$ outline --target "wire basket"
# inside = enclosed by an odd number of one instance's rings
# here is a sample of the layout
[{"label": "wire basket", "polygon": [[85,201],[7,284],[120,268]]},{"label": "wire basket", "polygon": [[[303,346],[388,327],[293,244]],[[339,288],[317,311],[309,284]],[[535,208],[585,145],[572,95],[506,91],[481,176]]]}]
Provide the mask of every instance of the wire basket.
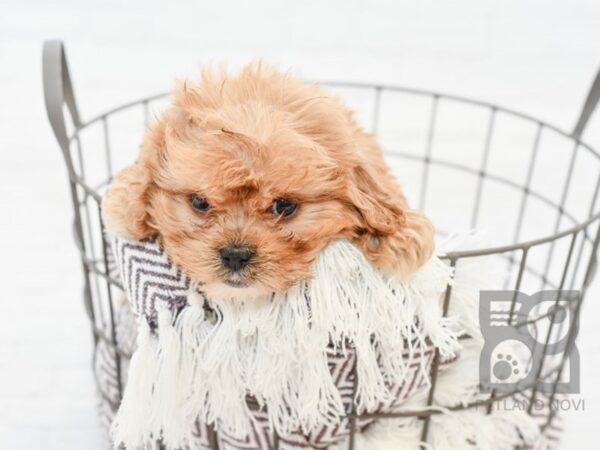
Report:
[{"label": "wire basket", "polygon": [[[485,229],[491,237],[485,248],[448,252],[443,257],[454,268],[471,258],[490,258],[502,266],[494,285],[513,292],[507,322],[513,325],[533,327],[547,359],[537,367],[534,382],[518,389],[533,405],[542,383],[551,383],[550,402],[560,394],[568,355],[575,345],[581,305],[596,270],[596,253],[600,237],[600,207],[597,200],[600,187],[600,155],[580,138],[600,96],[600,72],[595,80],[575,129],[570,133],[530,116],[488,103],[428,91],[392,86],[352,83],[323,83],[357,111],[359,120],[376,134],[386,152],[387,160],[402,182],[408,197],[433,221],[440,235],[459,230]],[[122,285],[110,265],[109,249],[104,237],[100,208],[103,192],[116,170],[133,161],[143,132],[148,124],[153,109],[165,104],[167,94],[152,96],[117,107],[85,122],[79,117],[62,42],[50,41],[44,44],[43,59],[44,92],[48,116],[66,164],[74,213],[73,235],[80,254],[84,281],[83,298],[90,321],[95,346],[107,345],[117,374],[116,397],[121,398],[124,381],[122,367],[129,356],[119,347],[115,303],[122,294]],[[524,318],[518,315],[516,291],[531,292],[558,290],[554,302],[564,301],[562,294],[577,292],[575,298],[568,298],[573,320],[568,328],[555,318],[558,308],[534,309],[534,314]],[[422,441],[427,442],[431,417],[440,411],[424,408],[401,414],[418,416],[422,421]],[[434,357],[427,406],[433,402],[440,359],[437,352]],[[494,403],[514,393],[493,393],[489,400],[455,408],[493,407]],[[553,356],[547,351],[555,335],[566,339],[566,352]],[[350,415],[349,450],[355,447],[355,423],[363,417],[354,413]],[[542,428],[552,427],[557,410],[548,410]],[[452,287],[448,285],[444,300],[446,312],[453,299]],[[381,413],[368,416],[383,419],[399,415]],[[105,396],[114,410],[119,402]],[[211,447],[217,449],[217,440],[212,436]],[[275,435],[274,448],[279,449],[279,440]]]}]

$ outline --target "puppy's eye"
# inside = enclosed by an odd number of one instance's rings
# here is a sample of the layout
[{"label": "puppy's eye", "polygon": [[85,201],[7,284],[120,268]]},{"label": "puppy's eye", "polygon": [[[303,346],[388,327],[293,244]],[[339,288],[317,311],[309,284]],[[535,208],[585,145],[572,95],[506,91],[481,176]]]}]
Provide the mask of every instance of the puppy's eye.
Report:
[{"label": "puppy's eye", "polygon": [[290,200],[282,199],[281,198],[275,200],[272,205],[271,210],[273,214],[283,217],[289,217],[297,210],[298,204]]},{"label": "puppy's eye", "polygon": [[195,194],[191,194],[189,198],[189,201],[192,207],[196,210],[202,212],[204,212],[210,209],[210,205],[205,198],[199,196]]}]

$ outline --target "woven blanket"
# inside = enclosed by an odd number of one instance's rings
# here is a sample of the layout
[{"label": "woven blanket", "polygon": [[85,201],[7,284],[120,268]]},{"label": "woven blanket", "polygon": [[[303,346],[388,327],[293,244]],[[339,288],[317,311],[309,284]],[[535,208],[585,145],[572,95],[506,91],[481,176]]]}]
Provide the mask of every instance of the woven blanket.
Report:
[{"label": "woven blanket", "polygon": [[[476,286],[457,283],[448,267],[435,257],[406,283],[400,283],[375,272],[357,249],[347,242],[336,242],[324,251],[314,268],[315,278],[284,293],[278,293],[250,304],[237,303],[229,299],[208,299],[197,285],[171,263],[156,241],[136,242],[115,238],[112,246],[131,308],[119,307],[117,334],[126,352],[134,348],[134,330],[138,325],[137,348],[129,367],[125,397],[113,425],[114,442],[130,448],[151,448],[159,438],[167,448],[210,449],[210,438],[217,439],[220,449],[273,449],[273,431],[277,431],[280,448],[323,448],[344,443],[349,431],[349,422],[344,416],[352,412],[392,412],[427,392],[431,363],[436,348],[441,354],[443,368],[460,365],[458,337],[467,330],[472,334]],[[111,351],[100,346],[96,355],[96,369],[104,389],[102,406],[107,418],[113,419],[115,383]],[[504,420],[514,431],[516,445],[540,444],[539,431],[526,433],[528,419]],[[441,298],[449,282],[458,298],[449,318],[442,315]],[[367,436],[378,428],[371,418],[355,422],[356,428]],[[366,448],[380,448],[371,441]],[[209,424],[217,433],[209,433]]]}]

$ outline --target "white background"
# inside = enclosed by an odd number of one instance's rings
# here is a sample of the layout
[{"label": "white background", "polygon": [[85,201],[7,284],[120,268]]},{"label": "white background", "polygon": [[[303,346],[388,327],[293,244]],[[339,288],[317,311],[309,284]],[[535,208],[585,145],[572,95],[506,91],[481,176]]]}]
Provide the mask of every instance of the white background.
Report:
[{"label": "white background", "polygon": [[[65,169],[45,116],[41,84],[41,49],[44,38],[65,39],[81,112],[85,119],[113,105],[168,89],[175,77],[194,73],[202,62],[225,62],[234,67],[257,57],[311,78],[377,81],[439,90],[495,102],[535,115],[568,130],[573,126],[590,83],[600,64],[600,4],[597,0],[543,1],[401,1],[397,0],[279,1],[88,1],[62,0],[46,1],[0,0],[0,371],[0,449],[105,449],[95,418],[95,400],[90,369],[91,339],[80,298],[81,274],[70,232],[71,208]],[[600,416],[600,346],[598,290],[596,285],[588,299],[579,346],[582,354],[584,412],[569,414],[563,449],[594,449]],[[599,117],[591,123],[586,137],[592,145],[600,146]]]}]

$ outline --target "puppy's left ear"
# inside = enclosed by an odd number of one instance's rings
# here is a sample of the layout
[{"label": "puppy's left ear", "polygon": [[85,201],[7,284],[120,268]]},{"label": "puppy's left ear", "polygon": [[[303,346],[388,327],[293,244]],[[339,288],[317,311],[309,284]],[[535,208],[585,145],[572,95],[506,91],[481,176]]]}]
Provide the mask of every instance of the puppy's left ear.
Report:
[{"label": "puppy's left ear", "polygon": [[405,198],[400,189],[388,174],[381,174],[379,178],[364,167],[355,167],[347,190],[349,199],[358,214],[359,223],[355,228],[355,242],[360,245],[367,257],[381,270],[396,275],[401,279],[407,279],[424,263],[430,258],[434,247],[434,229],[430,221],[418,211],[408,208]]}]

